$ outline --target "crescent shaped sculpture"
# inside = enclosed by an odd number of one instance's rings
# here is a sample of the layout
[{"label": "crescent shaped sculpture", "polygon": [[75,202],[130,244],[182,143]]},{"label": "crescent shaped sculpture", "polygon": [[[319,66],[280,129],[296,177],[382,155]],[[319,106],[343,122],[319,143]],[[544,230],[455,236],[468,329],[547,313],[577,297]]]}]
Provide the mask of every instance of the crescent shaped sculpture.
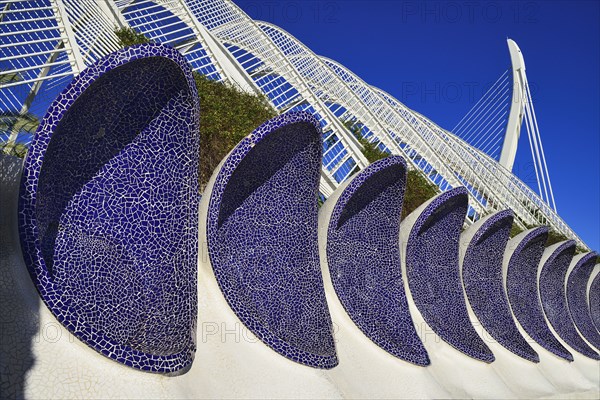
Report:
[{"label": "crescent shaped sculpture", "polygon": [[327,256],[329,272],[334,289],[346,312],[362,332],[378,346],[397,357],[415,364],[424,366],[430,363],[428,355],[417,333],[409,311],[403,284],[398,239],[402,205],[406,182],[406,163],[402,157],[390,156],[372,164],[358,174],[346,185],[340,188],[341,192],[331,212],[327,233]]},{"label": "crescent shaped sculpture", "polygon": [[[587,293],[588,283],[593,272],[598,254],[594,251],[575,257],[571,263],[572,269],[568,276],[566,287],[566,295],[569,312],[577,328],[584,338],[588,340],[595,348],[600,349],[600,334],[594,324],[590,310],[595,305],[591,299],[588,308]],[[590,295],[593,289],[591,286]]]},{"label": "crescent shaped sculpture", "polygon": [[548,227],[539,227],[521,233],[509,241],[504,258],[507,263],[507,274],[506,281],[507,293],[513,314],[517,320],[530,337],[547,350],[556,355],[569,361],[573,361],[573,356],[556,338],[550,330],[545,319],[538,291],[538,265],[544,251],[548,233]]},{"label": "crescent shaped sculpture", "polygon": [[219,287],[231,308],[248,329],[273,350],[294,361],[317,368],[331,368],[338,364],[332,332],[332,325],[326,301],[320,267],[318,247],[318,205],[317,200],[322,157],[321,130],[319,123],[312,115],[304,112],[292,112],[273,118],[259,127],[234,148],[214,174],[209,193],[204,195],[210,196],[207,217],[207,236],[210,261]]},{"label": "crescent shaped sculpture", "polygon": [[33,281],[44,302],[61,323],[86,344],[109,358],[141,370],[171,374],[184,372],[191,364],[194,356],[197,301],[196,285],[198,192],[197,171],[199,155],[199,108],[197,91],[188,64],[176,50],[162,45],[148,44],[127,48],[108,55],[86,69],[69,84],[50,106],[37,132],[24,165],[20,196],[20,232],[23,255]]},{"label": "crescent shaped sculpture", "polygon": [[488,333],[505,348],[527,360],[538,363],[540,358],[519,332],[512,315],[504,287],[504,283],[502,266],[504,253],[513,221],[513,213],[509,210],[504,210],[493,214],[478,221],[469,228],[463,235],[469,235],[462,264],[462,277],[467,297],[474,313]]},{"label": "crescent shaped sculpture", "polygon": [[459,271],[459,239],[466,214],[468,205],[467,188],[457,187],[441,194],[419,207],[402,222],[403,230],[409,230],[408,239],[406,246],[406,265],[408,285],[415,304],[425,321],[440,337],[454,348],[475,359],[489,363],[494,361],[494,355],[475,330],[469,318]]},{"label": "crescent shaped sculpture", "polygon": [[560,337],[571,347],[580,353],[588,357],[595,359],[600,359],[600,357],[581,337],[577,331],[574,324],[569,311],[565,292],[566,274],[575,250],[575,241],[569,240],[549,247],[545,250],[541,260],[539,276],[539,288],[540,296],[544,312],[552,327]]},{"label": "crescent shaped sculpture", "polygon": [[600,332],[600,273],[597,273],[590,286],[588,298],[589,304],[590,313],[596,329]]}]

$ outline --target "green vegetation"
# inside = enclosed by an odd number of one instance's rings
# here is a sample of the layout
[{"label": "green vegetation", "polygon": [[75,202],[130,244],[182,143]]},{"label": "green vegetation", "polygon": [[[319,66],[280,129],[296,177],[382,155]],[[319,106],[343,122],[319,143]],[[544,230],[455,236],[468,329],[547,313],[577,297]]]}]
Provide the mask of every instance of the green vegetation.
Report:
[{"label": "green vegetation", "polygon": [[388,157],[390,154],[379,149],[375,143],[371,143],[360,134],[360,132],[356,132],[355,134],[359,142],[363,147],[362,152],[369,162],[372,163],[384,158]]},{"label": "green vegetation", "polygon": [[261,124],[277,115],[276,111],[271,107],[265,97],[254,94],[246,93],[228,83],[216,82],[194,72],[194,78],[199,94],[201,111],[200,116],[200,182],[202,190],[210,178],[215,168],[236,144]]},{"label": "green vegetation", "polygon": [[[218,164],[238,142],[264,122],[277,115],[264,96],[244,92],[229,83],[217,82],[195,72],[193,72],[200,99],[200,135],[201,136],[199,178],[202,191]],[[403,218],[427,200],[439,193],[439,189],[427,179],[421,171],[411,169],[407,174],[407,184],[402,213]],[[361,122],[345,121],[342,123],[352,132],[363,147],[362,151],[370,164],[390,155],[379,149],[376,144],[370,142],[362,136]],[[122,47],[151,42],[147,37],[130,28],[123,28],[115,31]],[[550,233],[547,245],[563,240],[561,235]],[[511,237],[521,231],[515,224],[511,232]],[[18,79],[6,76],[2,79]],[[324,200],[319,197],[319,204]]]},{"label": "green vegetation", "polygon": [[552,229],[551,228],[548,232],[548,238],[545,245],[547,247],[552,245],[563,241],[570,240],[569,238],[562,234]]},{"label": "green vegetation", "polygon": [[[563,241],[570,240],[568,237],[552,229],[550,229],[548,233],[548,237],[545,246],[547,247],[552,245]],[[510,233],[510,237],[512,238],[520,233],[524,231],[514,222],[511,229]],[[588,251],[582,247],[578,245],[576,247],[575,254],[582,254]],[[526,225],[526,229],[531,229],[539,226],[524,224]],[[598,259],[600,262],[600,257]]]},{"label": "green vegetation", "polygon": [[581,254],[587,252],[587,250],[581,246],[577,245],[576,247],[575,254]]},{"label": "green vegetation", "polygon": [[440,193],[439,188],[428,180],[422,172],[416,169],[412,169],[407,172],[406,192],[405,192],[402,210],[402,215],[401,219],[403,219],[422,204],[431,198]]},{"label": "green vegetation", "polygon": [[[18,135],[22,132],[32,135],[36,130],[39,124],[39,120],[37,116],[28,112],[24,113],[12,112],[0,112],[0,132],[8,135],[6,142],[0,143],[0,150],[6,154],[24,158],[27,152],[27,147],[25,144],[16,142]],[[8,71],[4,69],[0,71],[0,84],[8,84],[23,80],[20,74]]]},{"label": "green vegetation", "polygon": [[[570,240],[570,238],[560,233],[559,233],[552,229],[550,229],[549,232],[548,238],[545,245],[546,247],[563,241]],[[580,254],[588,252],[586,249],[581,246],[577,245],[575,251],[575,255]],[[600,256],[598,256],[596,260],[596,263],[600,263]]]},{"label": "green vegetation", "polygon": [[6,142],[2,143],[0,143],[0,152],[3,152],[9,155],[15,156],[21,158],[25,158],[26,154],[27,154],[28,148],[25,144],[21,143],[16,143],[11,146]]},{"label": "green vegetation", "polygon": [[510,238],[512,238],[519,234],[523,232],[524,230],[520,228],[516,222],[513,222],[509,235]]},{"label": "green vegetation", "polygon": [[19,133],[34,134],[39,124],[39,120],[37,116],[31,113],[26,113],[22,114],[13,112],[4,112],[0,114],[0,132],[4,132],[9,134],[9,137],[6,142],[0,143],[0,150],[7,154],[19,157],[24,158],[27,152],[27,146],[22,143],[17,143],[16,140],[19,134]]},{"label": "green vegetation", "polygon": [[132,28],[126,27],[128,28],[123,28],[115,30],[115,33],[119,40],[119,43],[122,48],[138,44],[148,43],[153,42],[143,34],[139,33]]},{"label": "green vegetation", "polygon": [[345,126],[357,139],[362,146],[363,147],[362,152],[366,159],[371,163],[375,162],[381,159],[388,157],[390,154],[384,151],[380,150],[376,143],[370,143],[367,139],[363,137],[360,123],[354,122],[349,120],[342,122]]},{"label": "green vegetation", "polygon": [[[552,245],[563,241],[570,240],[570,238],[550,228],[548,232],[548,237],[545,246],[547,247]],[[523,231],[523,230],[516,226],[516,222],[511,229],[511,238],[515,236],[519,233]],[[526,229],[530,229],[538,227],[543,225],[531,225],[524,223]],[[536,207],[528,209],[535,214],[537,214],[541,211]],[[576,251],[585,251],[581,248],[577,248]],[[522,204],[526,206],[525,202]]]},{"label": "green vegetation", "polygon": [[28,133],[34,133],[37,128],[39,124],[39,120],[37,116],[31,113],[26,113],[22,114],[11,112],[2,112],[0,115],[0,131],[9,131],[11,130],[24,131]]},{"label": "green vegetation", "polygon": [[[440,193],[439,188],[428,180],[421,170],[413,169],[407,172],[407,179],[402,211],[401,219],[403,219],[422,204],[431,198]],[[362,136],[361,123],[348,120],[342,123],[351,131],[363,147],[362,152],[369,162],[372,163],[389,156],[390,154],[379,149],[376,144],[370,142]]]},{"label": "green vegetation", "polygon": [[[233,148],[241,140],[264,122],[276,116],[277,112],[270,106],[266,98],[260,95],[247,93],[229,83],[214,81],[194,71],[193,76],[199,94],[200,110],[200,156],[199,179],[202,192],[214,170],[220,162]],[[151,42],[147,37],[130,28],[125,28],[115,31],[122,47]]]},{"label": "green vegetation", "polygon": [[5,69],[0,69],[0,84],[8,84],[13,82],[17,82],[22,80],[22,78],[19,73],[11,72],[9,72]]},{"label": "green vegetation", "polygon": [[325,198],[320,192],[317,196],[317,202],[318,208],[322,207],[326,199]]}]

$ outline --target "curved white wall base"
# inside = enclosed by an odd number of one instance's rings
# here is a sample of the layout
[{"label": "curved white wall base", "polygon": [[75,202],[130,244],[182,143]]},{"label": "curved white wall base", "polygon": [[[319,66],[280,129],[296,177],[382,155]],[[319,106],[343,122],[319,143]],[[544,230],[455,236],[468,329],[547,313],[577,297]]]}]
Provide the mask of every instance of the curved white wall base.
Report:
[{"label": "curved white wall base", "polygon": [[[547,380],[539,370],[537,364],[516,355],[498,342],[483,326],[477,318],[469,302],[467,296],[466,299],[470,318],[477,331],[495,355],[496,359],[491,365],[495,373],[508,385],[514,393],[523,398],[535,398],[551,396],[556,390],[551,382]],[[476,234],[486,223],[490,219],[504,211],[501,211],[482,218],[468,228],[461,234],[460,241],[460,250],[459,257],[462,271],[464,258],[469,245]],[[498,262],[502,263],[502,259]]]},{"label": "curved white wall base", "polygon": [[[371,342],[352,322],[337,299],[328,276],[324,278],[327,298],[335,328],[335,338],[340,364],[331,370],[319,370],[295,363],[276,353],[249,333],[228,306],[217,285],[206,253],[205,224],[200,224],[200,230],[198,348],[192,368],[185,375],[170,377],[137,371],[102,356],[68,333],[42,303],[33,285],[23,262],[17,238],[16,213],[17,176],[14,165],[21,162],[0,157],[0,198],[2,202],[0,232],[0,293],[4,301],[0,303],[0,323],[7,328],[0,347],[0,364],[4,384],[9,381],[14,392],[28,399],[69,398],[129,398],[134,399],[157,398],[365,398],[369,397],[384,398],[598,398],[600,363],[573,352],[575,361],[570,363],[555,356],[535,343],[518,327],[541,357],[539,365],[529,362],[488,341],[496,356],[496,361],[488,364],[467,357],[436,337],[422,320],[409,296],[412,315],[431,357],[431,366],[419,367],[395,358]],[[335,202],[333,197],[322,206],[321,215],[325,215]],[[7,366],[22,377],[6,376]],[[201,205],[201,219],[206,217],[206,200]],[[320,234],[327,225],[326,218],[320,218]],[[509,242],[509,248],[514,245],[518,237]]]},{"label": "curved white wall base", "polygon": [[[414,302],[407,279],[404,279],[404,284],[407,295],[410,311],[419,334],[430,356],[431,365],[427,367],[434,379],[454,397],[465,398],[515,398],[519,397],[518,393],[513,392],[509,383],[503,381],[494,369],[493,362],[488,364],[472,358],[459,351],[441,339],[426,322]],[[420,216],[437,197],[434,197],[420,206],[405,218],[400,225],[400,237],[401,263],[404,277],[406,277],[406,262],[407,244],[410,233],[415,223]],[[476,329],[481,337],[485,338],[481,333],[481,327],[476,324]]]},{"label": "curved white wall base", "polygon": [[[328,376],[330,371],[316,369],[296,363],[275,352],[252,334],[235,314],[225,299],[215,278],[208,254],[206,235],[206,221],[210,196],[204,195],[200,203],[200,244],[198,274],[198,349],[196,355],[196,361],[189,372],[191,386],[189,397],[194,397],[193,392],[205,397],[232,398],[266,397],[271,398],[343,398],[342,392],[334,381]],[[203,193],[211,193],[217,173],[214,173]],[[215,171],[222,169],[220,164]]]},{"label": "curved white wall base", "polygon": [[[600,363],[579,354],[564,343],[561,339],[557,338],[573,355],[574,361],[570,362],[555,355],[538,344],[523,328],[516,317],[515,320],[516,324],[521,334],[538,354],[540,358],[540,362],[534,366],[543,378],[552,385],[552,395],[543,395],[539,397],[558,398],[563,398],[567,396],[574,398],[583,398],[596,397],[600,388],[600,375],[594,371],[600,372]],[[523,232],[510,239],[506,248],[503,261],[503,272],[505,283],[509,260],[520,243],[533,231],[540,228],[534,228]],[[544,380],[532,377],[531,384],[543,389],[547,388]],[[524,374],[532,370],[519,369],[519,364],[515,362],[513,372],[517,375]],[[534,267],[538,268],[539,260]],[[539,301],[537,298],[531,301]],[[591,377],[595,373],[597,377]]]},{"label": "curved white wall base", "polygon": [[[67,331],[42,303],[23,262],[17,239],[16,210],[19,176],[5,171],[15,169],[3,158],[0,162],[1,199],[10,207],[0,207],[3,222],[0,226],[0,243],[3,250],[0,260],[0,287],[2,298],[12,298],[11,303],[5,302],[0,303],[0,322],[16,331],[3,339],[0,356],[3,375],[5,367],[14,374],[12,387],[2,389],[2,398],[11,398],[11,393],[30,399],[67,398],[120,398],[137,399],[160,398],[192,399],[205,398],[342,398],[343,392],[327,372],[298,364],[279,355],[256,338],[246,329],[227,304],[215,280],[206,251],[206,224],[200,224],[200,245],[198,278],[199,310],[196,359],[188,373],[175,377],[170,377],[138,371],[119,364],[98,354]],[[207,200],[201,203],[201,220],[206,220]],[[21,163],[17,158],[9,162]],[[12,310],[19,310],[18,317]]]},{"label": "curved white wall base", "polygon": [[343,390],[345,397],[362,398],[444,398],[460,396],[460,393],[453,393],[444,388],[442,384],[437,381],[431,371],[430,367],[423,367],[399,359],[379,347],[362,332],[351,319],[341,303],[332,284],[326,254],[328,228],[333,210],[340,196],[346,188],[358,175],[358,173],[337,188],[322,206],[319,212],[319,246],[324,285],[328,304],[334,327],[337,351],[340,364],[328,372],[331,377]]}]

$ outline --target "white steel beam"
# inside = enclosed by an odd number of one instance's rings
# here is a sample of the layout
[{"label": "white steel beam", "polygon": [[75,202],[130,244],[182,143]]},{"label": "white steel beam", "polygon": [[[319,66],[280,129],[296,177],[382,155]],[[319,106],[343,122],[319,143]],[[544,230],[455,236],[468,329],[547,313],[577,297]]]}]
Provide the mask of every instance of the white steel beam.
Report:
[{"label": "white steel beam", "polygon": [[50,0],[51,4],[55,7],[55,15],[60,32],[65,34],[66,37],[63,41],[65,49],[69,49],[66,53],[71,64],[71,68],[75,76],[79,74],[86,66],[81,55],[78,44],[75,38],[75,35],[72,29],[66,10],[62,1],[60,0]]}]

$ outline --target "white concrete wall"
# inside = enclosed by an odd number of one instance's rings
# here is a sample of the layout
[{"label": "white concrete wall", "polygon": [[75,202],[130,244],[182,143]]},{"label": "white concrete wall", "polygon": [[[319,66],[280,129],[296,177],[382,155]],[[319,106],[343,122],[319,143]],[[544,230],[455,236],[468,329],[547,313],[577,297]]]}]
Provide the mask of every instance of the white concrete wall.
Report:
[{"label": "white concrete wall", "polygon": [[[498,360],[490,365],[471,359],[447,345],[426,328],[424,321],[413,316],[431,358],[432,366],[422,368],[397,359],[375,345],[357,328],[346,314],[332,287],[323,255],[326,226],[335,199],[343,187],[321,208],[320,243],[326,293],[335,329],[336,344],[340,363],[338,367],[327,371],[310,368],[285,359],[259,341],[244,327],[228,306],[215,280],[206,250],[205,222],[208,195],[201,202],[199,271],[198,348],[193,366],[186,374],[176,377],[167,377],[138,371],[105,358],[82,343],[62,327],[41,301],[29,277],[20,252],[16,215],[19,160],[3,157],[0,161],[0,245],[0,322],[2,342],[0,346],[0,398],[9,398],[15,395],[33,399],[64,398],[372,398],[496,398],[500,397],[513,398],[599,398],[600,364],[573,351],[575,362],[569,363],[559,359],[534,343],[533,347],[540,354],[541,362],[537,365],[527,362],[496,345],[490,344]],[[211,182],[205,193],[210,193]]]}]

